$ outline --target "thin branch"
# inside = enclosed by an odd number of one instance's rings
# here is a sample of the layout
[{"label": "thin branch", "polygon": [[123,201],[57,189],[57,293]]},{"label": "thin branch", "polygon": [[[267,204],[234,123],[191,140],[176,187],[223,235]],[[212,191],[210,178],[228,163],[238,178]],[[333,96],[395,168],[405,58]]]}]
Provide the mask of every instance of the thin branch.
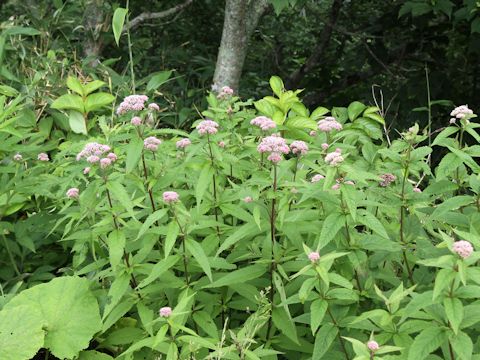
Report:
[{"label": "thin branch", "polygon": [[157,12],[144,12],[139,15],[130,21],[129,28],[130,30],[135,28],[139,26],[143,22],[148,20],[159,19],[164,18],[179,12],[186,8],[194,1],[192,0],[186,0],[186,1],[171,8],[163,11]]}]

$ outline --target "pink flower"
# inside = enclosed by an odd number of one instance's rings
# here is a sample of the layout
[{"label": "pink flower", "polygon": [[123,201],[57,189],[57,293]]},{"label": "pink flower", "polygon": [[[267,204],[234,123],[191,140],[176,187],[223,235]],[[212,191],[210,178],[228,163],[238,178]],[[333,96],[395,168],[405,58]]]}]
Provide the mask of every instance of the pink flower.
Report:
[{"label": "pink flower", "polygon": [[209,134],[214,134],[218,132],[218,130],[219,124],[216,122],[212,120],[203,120],[196,127],[200,135]]},{"label": "pink flower", "polygon": [[243,202],[247,203],[251,203],[253,200],[254,199],[250,196],[247,196],[242,199],[243,201]]},{"label": "pink flower", "polygon": [[73,199],[78,198],[79,196],[79,189],[77,188],[71,188],[67,190],[66,195],[68,198]]},{"label": "pink flower", "polygon": [[420,188],[416,187],[415,188],[414,186],[413,191],[417,193],[421,193],[422,191]]},{"label": "pink flower", "polygon": [[170,317],[172,313],[172,309],[169,307],[162,307],[159,311],[159,315],[162,317],[166,318]]},{"label": "pink flower", "polygon": [[468,258],[472,253],[474,249],[470,242],[463,240],[458,241],[454,242],[453,247],[453,251],[463,258]]},{"label": "pink flower", "polygon": [[99,157],[95,155],[92,155],[86,158],[87,162],[91,163],[92,164],[96,163],[100,161],[100,158]]},{"label": "pink flower", "polygon": [[130,111],[140,111],[144,109],[145,107],[145,102],[148,101],[148,97],[144,95],[129,95],[131,96],[127,96],[119,106],[117,110],[117,114],[120,115],[124,114]]},{"label": "pink flower", "polygon": [[163,201],[167,203],[171,203],[178,202],[179,200],[179,195],[177,192],[171,191],[167,191],[163,193]]},{"label": "pink flower", "polygon": [[[456,107],[450,114],[451,116],[455,118],[460,119],[467,117],[471,117],[472,114],[473,116],[473,111],[467,107],[469,106],[467,105],[463,105]],[[450,121],[452,124],[452,119]]]},{"label": "pink flower", "polygon": [[184,138],[176,142],[176,148],[179,149],[184,149],[188,146],[192,144],[191,143],[190,139],[186,138]]},{"label": "pink flower", "polygon": [[312,252],[308,254],[308,256],[309,260],[313,263],[317,262],[320,258],[320,254],[317,252]]},{"label": "pink flower", "polygon": [[314,183],[318,182],[326,177],[324,177],[324,176],[320,174],[317,174],[313,176],[311,180],[312,183]]},{"label": "pink flower", "polygon": [[107,158],[108,158],[113,162],[117,161],[118,158],[116,154],[112,152],[111,152],[107,154]]},{"label": "pink flower", "polygon": [[219,147],[224,148],[225,146],[225,142],[223,141],[221,141],[218,143]]},{"label": "pink flower", "polygon": [[317,134],[317,132],[313,130],[309,132],[309,134],[311,137],[315,137]]},{"label": "pink flower", "polygon": [[325,162],[331,166],[336,166],[345,160],[341,154],[341,149],[337,148],[334,152],[328,153],[325,157]]},{"label": "pink flower", "polygon": [[276,123],[271,119],[267,117],[263,116],[259,116],[251,120],[250,124],[259,127],[263,131],[268,131],[268,130],[276,128]]},{"label": "pink flower", "polygon": [[19,162],[23,160],[23,158],[21,154],[18,153],[13,156],[13,160]]},{"label": "pink flower", "polygon": [[158,147],[161,143],[161,140],[153,136],[149,137],[147,137],[144,141],[144,148],[151,151],[157,151]]},{"label": "pink flower", "polygon": [[134,126],[140,126],[142,123],[142,119],[140,117],[136,116],[134,116],[131,120],[131,124]]},{"label": "pink flower", "polygon": [[340,183],[338,183],[334,184],[331,188],[333,190],[339,190],[340,188]]},{"label": "pink flower", "polygon": [[456,122],[456,118],[451,118],[449,122],[451,124],[457,123]]},{"label": "pink flower", "polygon": [[46,162],[49,161],[49,157],[48,154],[44,153],[39,153],[37,159],[40,161]]},{"label": "pink flower", "polygon": [[293,154],[302,155],[306,155],[309,149],[307,144],[303,141],[293,141],[290,146],[290,148]]},{"label": "pink flower", "polygon": [[323,132],[330,132],[333,130],[341,130],[343,125],[339,123],[334,117],[330,116],[321,120],[317,123],[318,127],[319,130]]},{"label": "pink flower", "polygon": [[376,341],[372,340],[371,340],[367,342],[367,346],[370,351],[373,352],[377,351],[379,349],[379,345]]},{"label": "pink flower", "polygon": [[112,160],[111,159],[107,157],[108,158],[104,158],[100,159],[100,166],[103,170],[104,169],[111,165],[112,164]]},{"label": "pink flower", "polygon": [[383,174],[379,177],[383,180],[379,183],[380,186],[385,187],[389,186],[390,184],[396,180],[396,176],[390,173],[387,173]]},{"label": "pink flower", "polygon": [[350,185],[354,185],[356,184],[352,181],[350,180],[348,180],[343,183],[345,184]]},{"label": "pink flower", "polygon": [[233,89],[228,86],[223,86],[220,92],[217,96],[217,98],[221,99],[226,98],[233,95],[234,91]]},{"label": "pink flower", "polygon": [[274,134],[275,135],[264,137],[261,141],[261,143],[257,146],[257,150],[261,153],[270,153],[267,159],[274,163],[278,163],[282,158],[281,154],[288,154],[290,150],[289,146],[286,144],[286,140],[279,136]]},{"label": "pink flower", "polygon": [[329,148],[329,144],[327,143],[323,143],[322,142],[321,147],[323,150],[327,150]]},{"label": "pink flower", "polygon": [[152,111],[160,111],[160,107],[155,103],[151,103],[148,105],[148,109]]},{"label": "pink flower", "polygon": [[89,173],[91,169],[90,167],[85,167],[83,171],[83,175],[84,173],[85,175]]},{"label": "pink flower", "polygon": [[94,142],[86,144],[81,152],[76,155],[77,162],[82,159],[86,159],[86,161],[92,164],[96,163],[100,161],[100,157],[107,153],[111,150],[110,146]]}]

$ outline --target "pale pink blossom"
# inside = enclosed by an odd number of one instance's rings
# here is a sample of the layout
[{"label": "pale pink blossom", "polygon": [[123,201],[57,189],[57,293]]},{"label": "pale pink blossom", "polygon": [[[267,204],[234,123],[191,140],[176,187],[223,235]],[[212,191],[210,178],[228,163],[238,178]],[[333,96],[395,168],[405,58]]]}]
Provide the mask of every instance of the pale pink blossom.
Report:
[{"label": "pale pink blossom", "polygon": [[333,190],[339,190],[340,188],[340,183],[338,183],[334,184],[331,188]]},{"label": "pale pink blossom", "polygon": [[40,161],[46,162],[49,161],[49,157],[48,154],[44,153],[39,153],[37,159]]},{"label": "pale pink blossom", "polygon": [[453,247],[453,251],[463,258],[468,258],[472,253],[474,249],[470,242],[463,240],[458,241],[454,242]]},{"label": "pale pink blossom", "polygon": [[197,126],[198,133],[201,135],[208,134],[214,134],[218,132],[218,130],[219,124],[216,122],[212,120],[202,120]]},{"label": "pale pink blossom", "polygon": [[372,340],[371,340],[367,342],[367,346],[370,351],[373,352],[377,351],[379,349],[379,345],[376,341]]},{"label": "pale pink blossom", "polygon": [[79,196],[79,189],[77,188],[71,188],[67,190],[66,195],[68,198],[73,199],[78,198]]},{"label": "pale pink blossom", "polygon": [[396,176],[390,173],[386,173],[384,174],[383,174],[379,177],[383,180],[379,182],[379,184],[380,186],[385,187],[389,186],[390,184],[396,180]]},{"label": "pale pink blossom", "polygon": [[170,317],[172,313],[172,309],[169,307],[162,307],[159,311],[159,315],[162,317],[166,318]]},{"label": "pale pink blossom", "polygon": [[163,193],[163,201],[167,203],[171,203],[178,202],[179,200],[179,195],[177,192],[171,191],[167,191]]},{"label": "pale pink blossom", "polygon": [[456,118],[451,118],[449,122],[451,124],[457,123],[456,122]]},{"label": "pale pink blossom", "polygon": [[318,182],[326,177],[320,174],[317,174],[313,176],[311,180],[312,183],[314,183]]},{"label": "pale pink blossom", "polygon": [[261,143],[257,146],[257,150],[261,153],[269,153],[268,160],[274,163],[278,163],[282,158],[281,154],[288,154],[290,150],[289,146],[287,144],[285,139],[275,134],[270,136],[264,137],[261,141]]},{"label": "pale pink blossom", "polygon": [[188,146],[191,145],[191,140],[187,138],[184,138],[176,142],[176,148],[179,149],[184,149]]},{"label": "pale pink blossom", "polygon": [[247,203],[251,203],[253,200],[254,199],[250,196],[247,196],[242,199],[243,201],[243,202]]},{"label": "pale pink blossom", "polygon": [[[473,111],[467,107],[469,106],[467,105],[462,105],[457,107],[449,114],[454,118],[461,119],[467,117],[467,118],[472,116],[470,115],[473,115]],[[451,122],[452,118],[450,121]]]},{"label": "pale pink blossom", "polygon": [[293,154],[300,155],[306,155],[309,149],[307,144],[303,141],[300,141],[296,140],[298,141],[293,141],[290,146],[290,148]]},{"label": "pale pink blossom", "polygon": [[355,183],[353,181],[349,180],[348,180],[344,182],[344,184],[349,185],[355,185]]},{"label": "pale pink blossom", "polygon": [[161,140],[153,136],[149,136],[151,137],[147,137],[144,141],[144,148],[151,151],[156,151],[158,150],[158,146],[161,144]]},{"label": "pale pink blossom", "polygon": [[85,175],[89,173],[91,170],[91,168],[89,167],[85,167],[83,171],[83,175],[84,173]]},{"label": "pale pink blossom", "polygon": [[329,148],[329,144],[327,143],[323,143],[322,142],[321,147],[323,150],[327,150]]},{"label": "pale pink blossom", "polygon": [[94,142],[90,143],[87,143],[81,152],[77,154],[76,158],[77,160],[78,161],[84,158],[85,159],[90,163],[95,163],[99,162],[101,156],[102,156],[106,153],[110,152],[111,149],[110,146]]},{"label": "pale pink blossom", "polygon": [[320,258],[320,254],[317,252],[312,252],[308,254],[308,256],[309,260],[313,263],[317,262]]},{"label": "pale pink blossom", "polygon": [[148,109],[152,111],[160,111],[160,106],[159,108],[158,104],[154,103],[150,103],[148,106]]},{"label": "pale pink blossom", "polygon": [[414,186],[413,191],[417,193],[421,193],[422,191],[420,188],[416,187],[415,188]]},{"label": "pale pink blossom", "polygon": [[140,126],[142,123],[142,119],[140,117],[136,116],[134,116],[131,120],[131,124],[134,126]]},{"label": "pale pink blossom", "polygon": [[116,154],[112,152],[111,152],[107,154],[107,158],[108,158],[113,162],[117,161],[118,158]]},{"label": "pale pink blossom", "polygon": [[140,111],[144,109],[145,107],[145,102],[148,101],[148,97],[144,95],[130,95],[125,98],[122,102],[117,109],[117,114],[120,115],[124,114],[130,111]]},{"label": "pale pink blossom", "polygon": [[23,160],[23,158],[21,154],[18,153],[13,156],[13,160],[19,162]]},{"label": "pale pink blossom", "polygon": [[100,166],[103,170],[104,169],[111,165],[112,164],[112,160],[109,158],[108,157],[100,159]]},{"label": "pale pink blossom", "polygon": [[311,137],[315,137],[317,134],[317,132],[313,130],[309,132],[309,134]]},{"label": "pale pink blossom", "polygon": [[317,123],[318,127],[319,130],[323,132],[330,132],[333,130],[341,130],[342,128],[342,124],[337,121],[334,117],[330,116],[321,120]]},{"label": "pale pink blossom", "polygon": [[339,148],[337,148],[334,152],[328,153],[325,157],[324,161],[331,166],[336,166],[345,160],[341,154],[341,149]]},{"label": "pale pink blossom", "polygon": [[219,147],[224,148],[225,146],[226,145],[224,141],[221,141],[218,143]]},{"label": "pale pink blossom", "polygon": [[267,131],[273,129],[277,127],[276,123],[271,119],[267,117],[263,116],[258,116],[250,121],[250,124],[258,127],[263,131]]},{"label": "pale pink blossom", "polygon": [[223,86],[220,92],[218,93],[217,98],[222,99],[232,96],[234,92],[234,90],[228,86]]},{"label": "pale pink blossom", "polygon": [[100,161],[100,158],[99,157],[95,155],[91,155],[86,158],[86,161],[92,164],[96,163]]}]

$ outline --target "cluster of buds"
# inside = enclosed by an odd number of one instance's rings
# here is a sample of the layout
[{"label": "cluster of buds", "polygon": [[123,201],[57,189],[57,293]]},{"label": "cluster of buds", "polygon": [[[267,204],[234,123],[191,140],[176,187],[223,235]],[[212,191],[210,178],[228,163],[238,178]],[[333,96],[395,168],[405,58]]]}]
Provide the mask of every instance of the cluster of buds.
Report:
[{"label": "cluster of buds", "polygon": [[142,125],[142,119],[138,116],[134,116],[131,120],[131,124],[134,126],[138,126]]},{"label": "cluster of buds", "polygon": [[468,105],[462,105],[456,108],[449,114],[453,117],[450,120],[450,124],[454,124],[455,123],[457,119],[464,119],[468,120],[468,118],[472,117],[474,114],[472,110],[468,108]]},{"label": "cluster of buds", "polygon": [[258,116],[250,121],[250,124],[258,127],[263,131],[267,131],[273,129],[275,129],[277,125],[276,124],[273,120],[267,117],[263,116]]},{"label": "cluster of buds", "polygon": [[161,140],[157,138],[154,136],[149,136],[151,137],[147,137],[144,141],[144,148],[151,151],[156,151],[158,150],[158,146],[161,144]]},{"label": "cluster of buds", "polygon": [[144,109],[145,109],[145,102],[147,102],[149,98],[145,95],[130,95],[125,98],[122,102],[117,109],[117,115],[121,115],[126,113],[130,111],[140,111]]},{"label": "cluster of buds", "polygon": [[315,183],[320,181],[321,180],[325,178],[326,177],[320,174],[317,174],[315,175],[311,178],[311,183]]},{"label": "cluster of buds", "polygon": [[293,154],[295,154],[299,156],[302,155],[306,155],[309,149],[307,144],[303,141],[300,141],[296,140],[298,141],[293,141],[290,146],[290,148]]},{"label": "cluster of buds", "polygon": [[13,158],[14,161],[19,162],[23,160],[23,158],[21,154],[18,153],[14,155]]},{"label": "cluster of buds", "polygon": [[[107,168],[117,160],[117,155],[109,151],[111,150],[110,146],[94,142],[86,144],[82,151],[78,153],[76,157],[77,161],[84,159],[91,164],[98,164],[103,169]],[[89,172],[85,172],[85,168],[84,174]]]},{"label": "cluster of buds", "polygon": [[79,189],[77,188],[71,188],[67,190],[66,195],[69,199],[75,199],[79,197]]},{"label": "cluster of buds", "polygon": [[160,317],[166,318],[170,317],[172,313],[172,309],[169,307],[162,307],[159,311],[159,312]]},{"label": "cluster of buds", "polygon": [[233,89],[228,86],[223,86],[217,96],[217,98],[221,99],[225,99],[233,95],[234,91]]},{"label": "cluster of buds", "polygon": [[191,145],[191,140],[187,138],[183,138],[183,139],[177,141],[176,144],[176,148],[179,149],[184,149],[190,145]]},{"label": "cluster of buds", "polygon": [[318,121],[317,126],[318,124],[318,129],[323,132],[330,132],[334,130],[342,130],[342,124],[337,121],[334,117],[330,116]]},{"label": "cluster of buds", "polygon": [[336,180],[336,185],[335,183],[332,187],[332,190],[339,190],[341,186],[341,184],[344,184],[353,186],[356,184],[352,181],[350,180],[346,180],[345,182],[344,178],[339,178],[337,179]]},{"label": "cluster of buds", "polygon": [[458,241],[454,242],[453,247],[452,247],[454,252],[458,254],[463,259],[467,258],[471,255],[473,251],[473,247],[470,242],[463,240]]},{"label": "cluster of buds", "polygon": [[216,134],[218,131],[219,124],[216,122],[212,120],[203,120],[197,125],[196,129],[197,129],[199,134],[201,135],[208,134]]},{"label": "cluster of buds", "polygon": [[38,153],[37,159],[40,161],[44,162],[48,162],[50,160],[48,154],[44,153],[40,153],[39,155]]},{"label": "cluster of buds", "polygon": [[344,161],[344,159],[342,155],[341,156],[342,150],[339,148],[338,148],[333,152],[329,153],[326,155],[324,160],[325,162],[326,163],[331,166],[337,166]]},{"label": "cluster of buds", "polygon": [[179,201],[179,195],[177,192],[171,191],[165,191],[162,196],[165,203],[170,204],[175,203]]},{"label": "cluster of buds", "polygon": [[319,262],[318,261],[320,258],[320,254],[317,252],[310,252],[308,255],[308,259],[313,263]]},{"label": "cluster of buds", "polygon": [[247,196],[245,197],[241,200],[245,203],[250,203],[254,200],[253,199],[251,196]]},{"label": "cluster of buds", "polygon": [[390,173],[386,173],[384,174],[383,174],[379,177],[382,179],[379,183],[379,185],[383,187],[387,187],[393,182],[396,180],[396,176]]},{"label": "cluster of buds", "polygon": [[274,163],[279,163],[282,159],[282,154],[287,154],[291,151],[287,144],[285,139],[275,134],[274,135],[268,136],[263,138],[257,148],[259,153],[269,153],[268,160]]}]

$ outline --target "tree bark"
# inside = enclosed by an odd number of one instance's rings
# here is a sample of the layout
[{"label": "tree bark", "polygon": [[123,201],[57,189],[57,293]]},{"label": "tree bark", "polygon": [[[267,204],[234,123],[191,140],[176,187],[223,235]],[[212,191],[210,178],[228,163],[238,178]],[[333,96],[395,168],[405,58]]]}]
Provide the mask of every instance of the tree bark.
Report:
[{"label": "tree bark", "polygon": [[131,20],[129,25],[129,29],[133,29],[140,25],[143,22],[148,20],[164,18],[177,13],[189,6],[194,0],[186,0],[184,2],[166,10],[158,12],[146,12],[142,13]]},{"label": "tree bark", "polygon": [[228,86],[238,93],[240,79],[247,51],[248,41],[256,28],[261,17],[265,12],[269,6],[267,0],[226,0],[224,23],[221,41],[218,54],[217,59],[212,88],[215,90]]},{"label": "tree bark", "polygon": [[103,45],[100,37],[100,33],[103,26],[104,16],[103,0],[89,0],[86,5],[83,24],[85,31],[85,37],[83,43],[83,55],[86,57],[92,57],[91,65],[96,65],[100,56]]}]

